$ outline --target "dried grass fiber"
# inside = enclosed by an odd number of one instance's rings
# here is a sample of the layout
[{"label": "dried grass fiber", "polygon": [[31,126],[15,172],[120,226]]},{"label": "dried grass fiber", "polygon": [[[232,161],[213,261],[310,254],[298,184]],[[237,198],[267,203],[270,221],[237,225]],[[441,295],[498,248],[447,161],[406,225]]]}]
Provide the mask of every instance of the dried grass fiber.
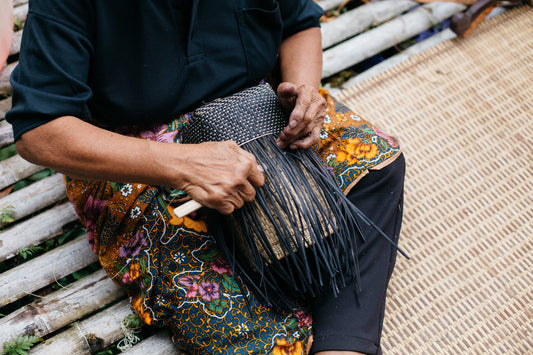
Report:
[{"label": "dried grass fiber", "polygon": [[469,38],[450,40],[414,57],[390,70],[341,93],[339,99],[386,130],[397,135],[403,143],[407,164],[404,225],[400,245],[411,257],[410,261],[400,257],[390,285],[382,346],[385,354],[533,354],[533,349],[533,267],[532,244],[533,186],[533,9],[524,5],[481,24]]}]

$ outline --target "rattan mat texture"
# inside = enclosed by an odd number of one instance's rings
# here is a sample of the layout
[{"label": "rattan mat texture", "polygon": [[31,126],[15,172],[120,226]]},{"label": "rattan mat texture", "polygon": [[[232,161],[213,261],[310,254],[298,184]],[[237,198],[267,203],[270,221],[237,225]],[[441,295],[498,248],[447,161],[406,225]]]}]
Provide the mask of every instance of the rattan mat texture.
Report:
[{"label": "rattan mat texture", "polygon": [[390,283],[382,343],[384,354],[533,354],[532,298],[533,290],[532,224],[533,202],[533,9],[524,5],[483,23],[468,38],[449,40],[357,86],[341,92],[337,98],[384,130],[396,135],[403,144],[407,165],[404,218],[400,246],[410,255],[411,261],[398,256],[397,266]]}]

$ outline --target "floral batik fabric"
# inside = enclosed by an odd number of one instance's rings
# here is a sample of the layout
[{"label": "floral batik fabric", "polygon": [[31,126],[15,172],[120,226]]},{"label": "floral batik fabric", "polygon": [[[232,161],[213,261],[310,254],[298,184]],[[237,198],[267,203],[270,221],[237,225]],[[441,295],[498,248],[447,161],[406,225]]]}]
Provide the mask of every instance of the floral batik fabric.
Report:
[{"label": "floral batik fabric", "polygon": [[[169,328],[175,344],[193,354],[275,354],[296,355],[305,354],[312,331],[312,318],[304,309],[295,308],[292,312],[270,308],[237,280],[211,235],[207,232],[206,217],[201,210],[181,219],[174,215],[170,200],[179,201],[186,196],[184,192],[166,187],[127,183],[83,181],[65,177],[67,194],[86,229],[91,248],[97,255],[102,266],[114,282],[127,290],[133,307],[145,323]],[[315,147],[335,174],[340,186],[346,191],[369,169],[375,169],[386,164],[399,154],[399,146],[395,140],[372,126],[350,110],[334,101],[325,91],[320,91],[328,103],[326,119],[319,144]],[[180,132],[191,116],[187,113],[168,123],[143,131],[132,128],[118,130],[123,134],[174,144],[180,144]]]},{"label": "floral batik fabric", "polygon": [[396,139],[375,127],[345,106],[333,99],[326,90],[321,89],[320,93],[327,101],[326,113],[323,128],[320,134],[320,140],[316,149],[332,170],[341,188],[346,195],[354,184],[370,170],[374,169],[378,170],[391,163],[401,154],[401,149]]}]

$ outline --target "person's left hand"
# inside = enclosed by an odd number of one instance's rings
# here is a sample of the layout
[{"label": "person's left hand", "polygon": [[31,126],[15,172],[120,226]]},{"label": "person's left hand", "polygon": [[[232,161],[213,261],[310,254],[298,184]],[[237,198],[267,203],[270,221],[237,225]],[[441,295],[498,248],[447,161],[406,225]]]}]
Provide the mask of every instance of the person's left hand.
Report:
[{"label": "person's left hand", "polygon": [[323,124],[326,111],[326,101],[319,93],[317,89],[310,85],[297,85],[287,82],[282,82],[277,89],[277,94],[284,108],[290,115],[288,124],[281,133],[276,142],[280,148],[301,149],[305,149],[319,142],[319,135]]}]

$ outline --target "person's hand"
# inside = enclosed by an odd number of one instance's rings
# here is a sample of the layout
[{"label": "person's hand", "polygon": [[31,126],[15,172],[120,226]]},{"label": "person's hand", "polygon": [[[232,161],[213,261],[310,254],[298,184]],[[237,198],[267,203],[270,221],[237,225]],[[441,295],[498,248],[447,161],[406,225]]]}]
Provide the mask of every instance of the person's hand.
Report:
[{"label": "person's hand", "polygon": [[276,142],[280,148],[301,149],[305,149],[319,142],[319,135],[323,124],[326,111],[325,100],[319,93],[317,89],[310,85],[297,85],[287,82],[282,82],[277,89],[277,94],[284,108],[290,115],[288,124],[281,133]]},{"label": "person's hand", "polygon": [[264,185],[264,178],[262,170],[258,165],[255,156],[241,148],[233,140],[225,142],[208,142],[200,144],[188,145],[190,163],[187,167],[186,180],[181,182],[179,188],[185,191],[196,201],[204,206],[215,209],[224,214],[230,214],[236,209],[241,208],[245,202],[253,201],[256,193],[255,188]]}]

